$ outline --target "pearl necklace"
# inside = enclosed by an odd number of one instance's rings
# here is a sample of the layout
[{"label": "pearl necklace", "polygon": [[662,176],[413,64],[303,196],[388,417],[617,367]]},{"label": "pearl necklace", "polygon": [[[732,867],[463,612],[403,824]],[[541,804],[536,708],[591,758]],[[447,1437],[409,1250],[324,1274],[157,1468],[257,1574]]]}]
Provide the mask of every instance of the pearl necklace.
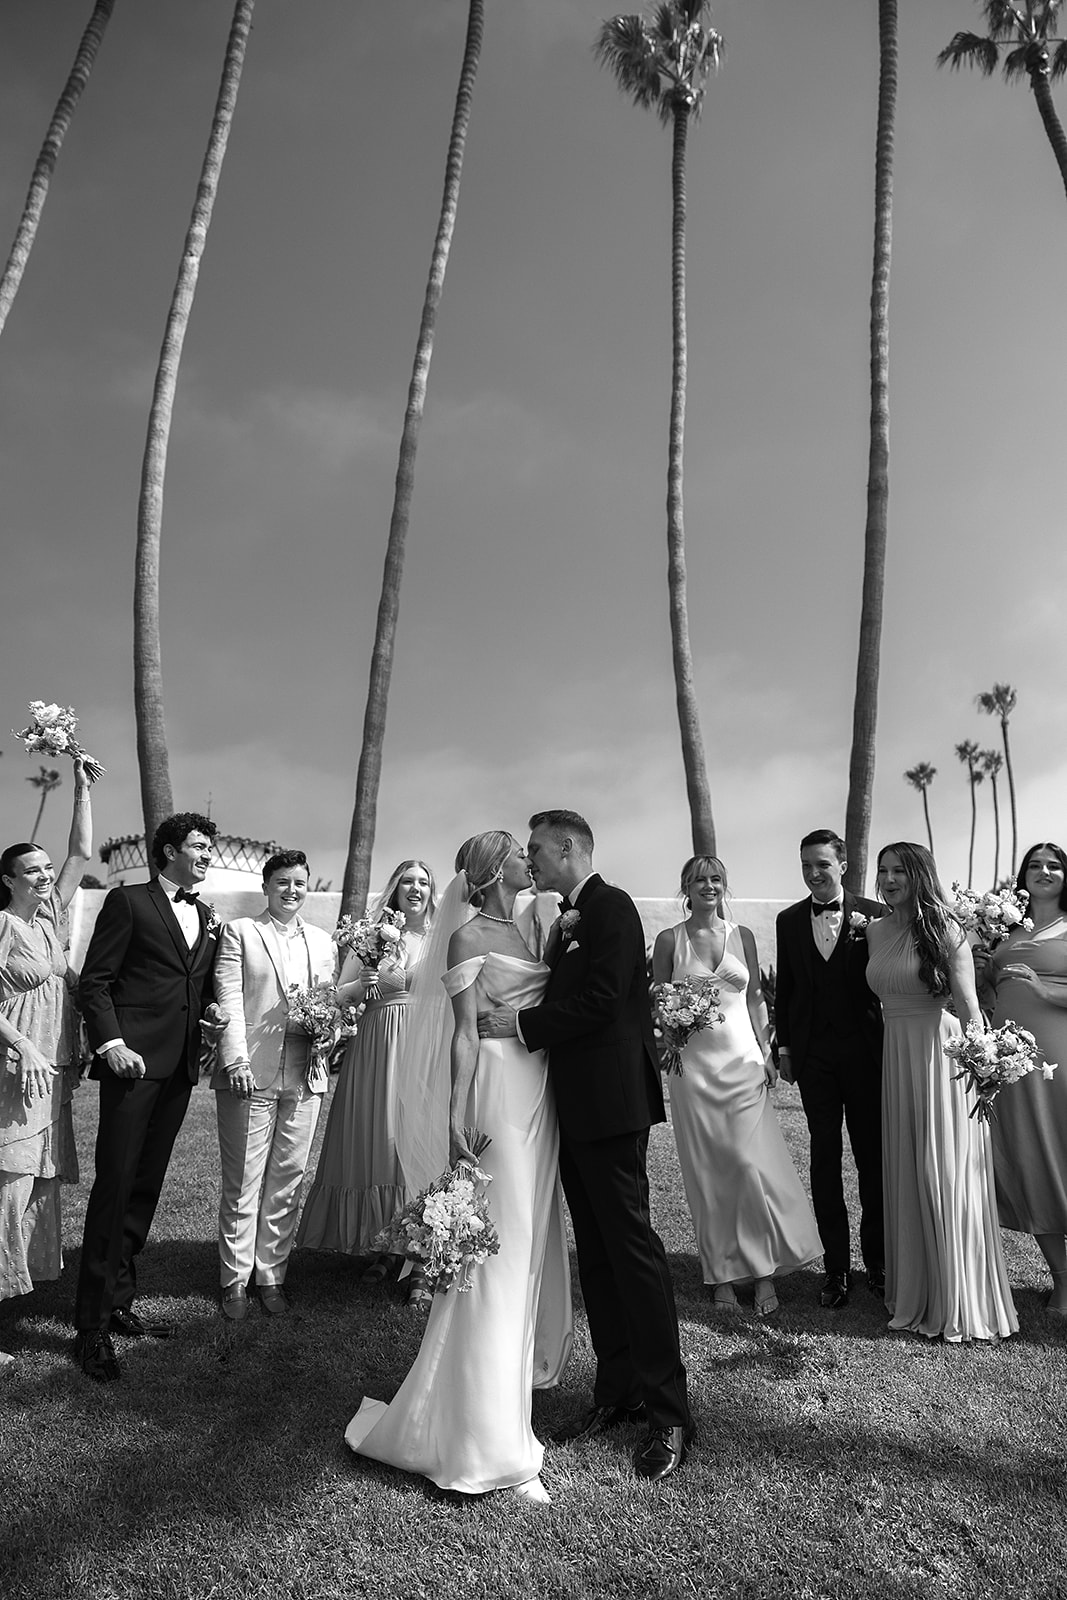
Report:
[{"label": "pearl necklace", "polygon": [[476,915],[492,922],[508,926],[514,926],[514,918],[500,917],[479,910]]}]

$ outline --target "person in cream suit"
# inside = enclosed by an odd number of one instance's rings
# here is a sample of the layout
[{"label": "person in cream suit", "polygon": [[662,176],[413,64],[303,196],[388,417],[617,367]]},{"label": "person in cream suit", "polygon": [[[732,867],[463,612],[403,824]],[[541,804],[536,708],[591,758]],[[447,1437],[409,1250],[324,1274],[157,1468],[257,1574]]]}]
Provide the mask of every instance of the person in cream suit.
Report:
[{"label": "person in cream suit", "polygon": [[260,916],[236,919],[222,928],[215,972],[216,989],[229,1020],[220,1040],[215,1078],[221,1170],[219,1230],[221,1309],[228,1321],[244,1321],[249,1311],[248,1284],[254,1278],[263,1312],[274,1317],[289,1311],[283,1285],[296,1225],[299,1194],[327,1082],[326,1065],[312,1057],[310,1035],[289,1022],[288,993],[333,981],[336,951],[328,934],[304,921],[299,913],[308,893],[308,863],[302,850],[275,853],[264,865],[263,888],[268,904]]}]

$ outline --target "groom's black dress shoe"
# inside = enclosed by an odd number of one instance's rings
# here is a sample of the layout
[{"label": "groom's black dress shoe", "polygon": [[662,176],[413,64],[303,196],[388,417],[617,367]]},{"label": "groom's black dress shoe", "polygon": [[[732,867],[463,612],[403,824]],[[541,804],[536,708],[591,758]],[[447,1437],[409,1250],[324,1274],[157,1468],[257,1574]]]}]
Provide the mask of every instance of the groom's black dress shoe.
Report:
[{"label": "groom's black dress shoe", "polygon": [[695,1434],[694,1426],[691,1422],[685,1427],[650,1427],[646,1437],[634,1452],[633,1459],[635,1470],[639,1476],[653,1482],[660,1481],[679,1469],[684,1463]]},{"label": "groom's black dress shoe", "polygon": [[80,1365],[85,1375],[99,1382],[116,1381],[120,1376],[120,1368],[108,1333],[97,1330],[79,1331],[73,1343],[73,1357]]},{"label": "groom's black dress shoe", "polygon": [[171,1337],[175,1329],[175,1324],[161,1321],[143,1319],[131,1308],[116,1308],[111,1311],[108,1333],[118,1333],[132,1338],[151,1337],[163,1339]]},{"label": "groom's black dress shoe", "polygon": [[644,1406],[628,1407],[619,1405],[591,1406],[553,1434],[554,1441],[558,1443],[571,1443],[591,1438],[623,1424],[637,1424],[644,1420]]},{"label": "groom's black dress shoe", "polygon": [[836,1309],[842,1308],[848,1304],[851,1286],[851,1278],[849,1273],[832,1273],[828,1272],[820,1289],[819,1302],[823,1308]]},{"label": "groom's black dress shoe", "polygon": [[868,1265],[866,1269],[867,1286],[871,1293],[875,1295],[880,1299],[884,1299],[885,1291],[885,1272],[884,1265],[878,1264],[876,1265]]}]

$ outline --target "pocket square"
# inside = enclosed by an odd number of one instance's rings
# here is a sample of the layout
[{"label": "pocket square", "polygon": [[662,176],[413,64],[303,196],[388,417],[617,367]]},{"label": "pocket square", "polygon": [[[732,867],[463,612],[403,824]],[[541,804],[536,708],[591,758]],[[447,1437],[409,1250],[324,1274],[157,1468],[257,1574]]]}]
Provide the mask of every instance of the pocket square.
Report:
[{"label": "pocket square", "polygon": [[567,944],[563,954],[566,954],[579,949],[580,947],[578,940],[574,940]]}]

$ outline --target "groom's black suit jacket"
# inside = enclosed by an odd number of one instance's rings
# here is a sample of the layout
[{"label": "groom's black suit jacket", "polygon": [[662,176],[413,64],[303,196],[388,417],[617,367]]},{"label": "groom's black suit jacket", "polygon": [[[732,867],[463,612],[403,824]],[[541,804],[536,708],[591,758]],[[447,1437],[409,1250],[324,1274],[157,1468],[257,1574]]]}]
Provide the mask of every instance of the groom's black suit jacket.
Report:
[{"label": "groom's black suit jacket", "polygon": [[[775,1027],[779,1046],[790,1048],[793,1070],[802,1069],[814,1033],[819,1032],[820,1020],[815,1013],[819,992],[815,984],[816,962],[823,962],[812,935],[811,912],[812,901],[810,896],[785,909],[777,918],[777,966],[775,980]],[[872,919],[886,914],[884,905],[843,892],[843,924],[836,947],[828,965],[832,966],[835,1031],[854,1039],[862,1055],[880,1066],[882,1039],[881,1007],[866,981],[868,950],[866,938],[850,936],[849,916],[857,911]]]},{"label": "groom's black suit jacket", "polygon": [[576,906],[578,922],[548,953],[552,970],[542,1003],[519,1014],[522,1037],[529,1050],[546,1049],[561,1132],[571,1140],[590,1141],[638,1131],[666,1119],[651,1015],[643,927],[631,897],[593,874],[581,888]]},{"label": "groom's black suit jacket", "polygon": [[[217,942],[217,931],[208,929],[209,916],[201,901],[196,904],[201,927],[197,942],[190,950],[164,889],[155,881],[112,889],[101,907],[84,961],[80,987],[81,1003],[93,1051],[116,1037],[144,1057],[147,1079],[166,1079],[179,1069],[195,1084],[199,1069],[201,1013],[213,994],[211,980]],[[93,1078],[111,1070],[94,1055]]]}]

